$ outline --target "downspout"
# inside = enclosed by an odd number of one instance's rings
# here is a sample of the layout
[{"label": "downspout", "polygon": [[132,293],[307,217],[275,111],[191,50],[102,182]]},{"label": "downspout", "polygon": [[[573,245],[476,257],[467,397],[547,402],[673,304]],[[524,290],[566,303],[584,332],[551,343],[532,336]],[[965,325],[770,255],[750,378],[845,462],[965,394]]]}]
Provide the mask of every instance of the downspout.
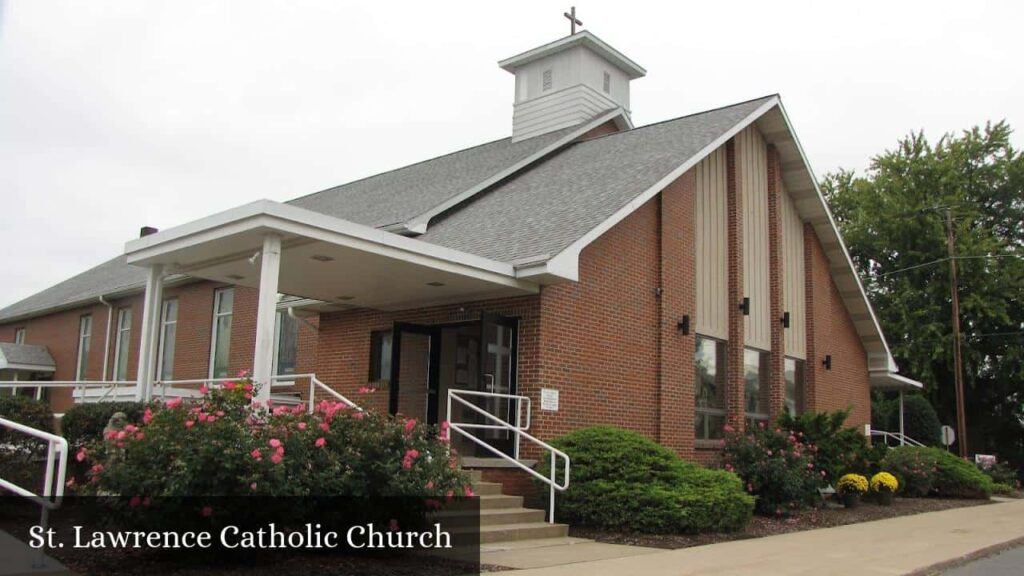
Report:
[{"label": "downspout", "polygon": [[103,295],[100,295],[98,299],[100,303],[108,307],[103,360],[103,372],[100,380],[107,380],[110,342],[110,336],[112,325],[113,304],[112,304],[105,299]]}]

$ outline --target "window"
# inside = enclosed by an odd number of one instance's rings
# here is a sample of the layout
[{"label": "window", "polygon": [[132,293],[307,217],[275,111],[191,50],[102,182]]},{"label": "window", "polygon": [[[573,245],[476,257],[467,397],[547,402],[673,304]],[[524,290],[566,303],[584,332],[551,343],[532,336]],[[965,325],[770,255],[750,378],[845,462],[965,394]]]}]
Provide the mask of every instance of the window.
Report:
[{"label": "window", "polygon": [[20,345],[25,344],[26,330],[23,326],[22,328],[16,329],[15,334],[15,338],[14,343]]},{"label": "window", "polygon": [[114,371],[113,380],[118,381],[124,381],[127,377],[128,361],[130,354],[130,336],[132,317],[132,312],[130,308],[123,308],[118,311],[117,329],[115,345],[114,366]]},{"label": "window", "polygon": [[723,437],[726,414],[725,390],[726,384],[726,342],[698,336],[696,340],[695,367],[696,399],[695,438],[699,440],[715,440]]},{"label": "window", "polygon": [[552,89],[552,70],[548,69],[543,71],[542,76],[542,91],[546,91]]},{"label": "window", "polygon": [[801,414],[805,411],[804,400],[804,361],[791,358],[785,358],[784,374],[785,386],[785,408],[790,415],[797,416]]},{"label": "window", "polygon": [[90,315],[80,317],[80,325],[78,347],[78,355],[76,367],[76,380],[80,381],[84,380],[87,374],[92,325],[92,319]]},{"label": "window", "polygon": [[228,376],[233,308],[233,302],[234,288],[222,288],[214,291],[213,331],[211,339],[210,378],[224,378]]},{"label": "window", "polygon": [[769,394],[769,387],[767,383],[767,377],[770,372],[769,361],[769,353],[747,348],[744,353],[745,406],[747,426],[751,427],[760,422],[767,422],[768,418]]},{"label": "window", "polygon": [[606,93],[610,93],[611,82],[611,78],[609,73],[606,70],[603,75],[603,91]]},{"label": "window", "polygon": [[274,375],[281,375],[294,374],[296,369],[298,326],[298,322],[285,311],[278,311],[277,318],[275,340]]},{"label": "window", "polygon": [[391,371],[392,342],[393,336],[392,331],[376,331],[371,333],[370,372],[369,377],[369,381],[374,382],[389,382]]},{"label": "window", "polygon": [[158,379],[165,381],[173,379],[173,373],[175,354],[176,332],[178,309],[178,301],[174,299],[164,300],[162,308],[157,373]]}]

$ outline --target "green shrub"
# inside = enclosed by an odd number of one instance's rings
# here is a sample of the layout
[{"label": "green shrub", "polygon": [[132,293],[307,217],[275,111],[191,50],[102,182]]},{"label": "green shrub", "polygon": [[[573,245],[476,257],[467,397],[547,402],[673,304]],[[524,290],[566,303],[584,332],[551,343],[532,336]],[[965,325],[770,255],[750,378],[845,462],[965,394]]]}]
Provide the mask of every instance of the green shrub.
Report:
[{"label": "green shrub", "polygon": [[938,461],[930,451],[911,447],[901,447],[890,450],[881,463],[882,468],[896,477],[900,484],[899,493],[908,497],[924,497],[929,495],[933,489],[938,468]]},{"label": "green shrub", "polygon": [[[451,496],[471,495],[468,476],[459,470],[444,429],[373,413],[353,410],[340,403],[322,402],[311,415],[302,407],[253,408],[249,401],[253,385],[244,380],[207,393],[194,404],[185,404],[179,398],[162,407],[144,409],[141,419],[106,437],[79,449],[73,459],[89,466],[87,474],[78,480],[80,493],[119,495],[129,502],[161,502],[160,514],[170,518],[181,518],[196,498],[234,496],[277,497],[344,496],[383,507],[373,512],[392,518],[424,518],[428,508]],[[245,502],[245,498],[218,498],[216,502]],[[263,512],[246,509],[231,511],[251,515]],[[284,522],[288,519],[271,517],[262,520]],[[301,518],[300,509],[292,519]]]},{"label": "green shrub", "polygon": [[115,402],[85,403],[77,404],[67,410],[61,420],[61,432],[72,447],[77,448],[87,443],[101,439],[104,430],[113,414],[117,412],[124,413],[128,422],[140,422],[147,404],[141,402],[119,401]]},{"label": "green shrub", "polygon": [[1007,484],[1001,483],[993,483],[992,493],[995,495],[1006,496],[1011,496],[1015,494],[1016,490],[1015,486]]},{"label": "green shrub", "polygon": [[989,465],[977,464],[978,468],[986,475],[990,477],[994,483],[1010,486],[1011,488],[1017,486],[1019,483],[1017,471],[1011,466],[1009,462],[997,462]]},{"label": "green shrub", "polygon": [[599,426],[579,430],[551,442],[569,455],[572,463],[571,487],[557,497],[556,514],[560,520],[599,528],[652,533],[690,533],[706,531],[735,531],[746,525],[752,514],[754,499],[743,491],[741,480],[734,474],[719,470],[710,470],[684,461],[669,449],[633,432],[609,426]]},{"label": "green shrub", "polygon": [[840,410],[833,412],[807,412],[795,418],[785,413],[779,417],[778,423],[781,428],[794,434],[803,442],[816,447],[814,454],[815,466],[826,473],[824,477],[826,482],[834,484],[840,477],[848,473],[857,473],[869,476],[879,472],[879,463],[886,453],[885,445],[871,446],[860,430],[844,426],[849,415],[849,410]]},{"label": "green shrub", "polygon": [[931,495],[955,498],[987,498],[992,494],[993,481],[973,465],[952,454],[936,448],[907,446],[892,449],[882,462],[882,467],[900,479],[902,493],[907,496],[920,497]]},{"label": "green shrub", "polygon": [[759,514],[779,515],[814,504],[819,498],[818,489],[825,484],[826,471],[817,467],[815,462],[816,446],[803,441],[798,434],[780,429],[773,429],[760,425],[745,433],[736,431],[727,426],[722,458],[726,470],[733,471],[741,477],[748,491],[757,497],[756,510]]},{"label": "green shrub", "polygon": [[[33,465],[34,461],[45,455],[46,443],[34,437],[0,426],[0,476],[19,485],[28,486],[34,483],[40,475],[42,467]],[[31,397],[22,395],[2,395],[0,399],[0,417],[34,428],[45,431],[53,431],[53,415],[45,401],[38,401]]]}]

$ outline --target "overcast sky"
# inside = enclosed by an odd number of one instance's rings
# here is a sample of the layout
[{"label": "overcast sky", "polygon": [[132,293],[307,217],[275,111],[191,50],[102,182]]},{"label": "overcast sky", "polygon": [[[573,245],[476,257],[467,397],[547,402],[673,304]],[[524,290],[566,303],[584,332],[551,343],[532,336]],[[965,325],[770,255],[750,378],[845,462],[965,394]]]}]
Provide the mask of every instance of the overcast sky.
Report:
[{"label": "overcast sky", "polygon": [[[91,1],[0,0],[0,308],[119,254],[143,224],[164,228],[261,198],[283,200],[511,134],[513,78],[495,62],[569,33],[562,13],[572,1],[460,2],[223,1]],[[817,175],[842,167],[864,169],[870,158],[910,131],[922,129],[931,137],[1000,118],[1024,127],[1024,85],[1019,28],[1024,18],[1024,2],[859,1],[855,2],[662,2],[575,0],[583,26],[646,68],[649,76],[632,83],[633,120],[641,125],[779,92]]]}]

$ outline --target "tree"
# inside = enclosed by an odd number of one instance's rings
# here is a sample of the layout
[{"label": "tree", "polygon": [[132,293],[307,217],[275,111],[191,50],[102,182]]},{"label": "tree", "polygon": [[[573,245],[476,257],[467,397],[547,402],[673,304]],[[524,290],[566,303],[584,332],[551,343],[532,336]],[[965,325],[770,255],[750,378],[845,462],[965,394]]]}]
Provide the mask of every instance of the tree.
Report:
[{"label": "tree", "polygon": [[947,209],[953,216],[956,242],[968,435],[970,452],[995,452],[1021,466],[1024,454],[1024,258],[1024,158],[1010,143],[1011,128],[1004,122],[969,129],[958,135],[947,134],[932,146],[920,131],[901,139],[896,148],[874,157],[865,175],[843,170],[827,175],[821,185],[877,313],[901,372],[926,384],[925,393],[945,423],[955,424],[955,401],[949,263],[947,256],[945,221]]}]

